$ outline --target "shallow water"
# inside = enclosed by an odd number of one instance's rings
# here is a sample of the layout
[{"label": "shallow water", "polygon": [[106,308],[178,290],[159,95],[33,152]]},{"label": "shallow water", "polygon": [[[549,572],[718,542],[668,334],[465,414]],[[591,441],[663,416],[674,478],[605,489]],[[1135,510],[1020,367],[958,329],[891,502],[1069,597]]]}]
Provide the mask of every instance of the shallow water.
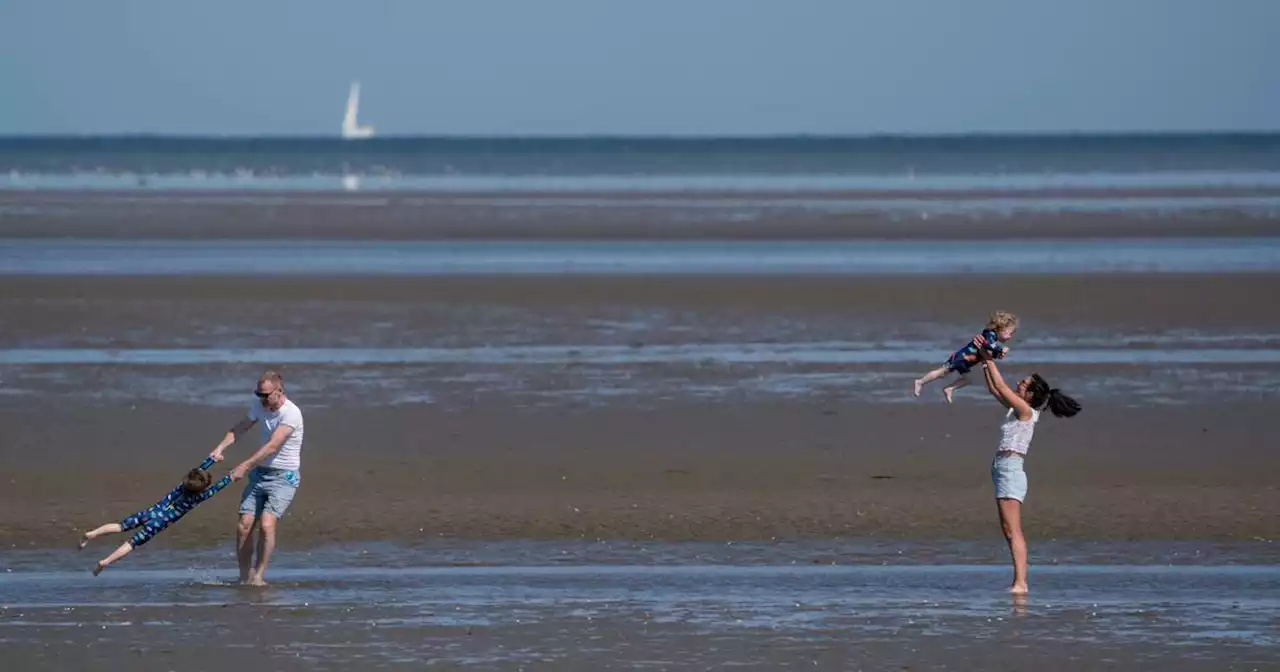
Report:
[{"label": "shallow water", "polygon": [[[406,364],[462,364],[485,365],[531,364],[555,365],[692,364],[701,363],[748,364],[788,363],[793,364],[914,364],[938,362],[940,347],[919,348],[884,345],[872,349],[861,343],[832,343],[683,345],[679,346],[505,346],[466,348],[230,348],[100,349],[0,349],[0,365],[178,365],[223,363],[246,364],[304,364],[349,365]],[[1018,361],[1028,364],[1280,364],[1280,348],[1193,349],[1068,348],[1052,350],[1027,349],[1019,349]]]},{"label": "shallow water", "polygon": [[[1239,562],[1274,562],[1271,543],[1041,544],[1033,556],[1033,568],[1033,596],[1015,600],[1001,590],[1009,575],[996,544],[826,542],[805,544],[571,544],[516,542],[453,544],[442,542],[413,548],[384,545],[283,554],[266,590],[234,587],[229,553],[147,548],[96,578],[71,563],[90,564],[93,558],[68,552],[12,552],[0,577],[0,646],[38,661],[53,646],[88,646],[107,638],[122,656],[132,647],[180,648],[211,632],[238,642],[267,619],[272,640],[257,652],[263,659],[332,667],[420,662],[483,667],[548,666],[698,668],[736,663],[783,667],[898,662],[943,666],[985,661],[995,647],[1036,643],[1013,660],[1043,657],[1048,669],[1080,669],[1113,660],[1183,669],[1232,663],[1280,665],[1280,567]],[[1048,653],[1078,646],[1075,661]]]},{"label": "shallow water", "polygon": [[[684,275],[730,274],[775,275],[843,274],[847,275],[989,273],[1015,274],[1272,272],[1280,270],[1280,238],[1260,238],[1019,241],[878,241],[554,242],[522,243],[510,242],[244,241],[204,240],[198,241],[0,240],[0,274],[47,275],[488,275],[661,274]],[[1001,259],[995,270],[987,259]]]},{"label": "shallow water", "polygon": [[14,171],[0,174],[0,190],[169,190],[246,191],[501,192],[505,191],[568,192],[597,192],[800,191],[862,191],[907,190],[923,192],[984,189],[1033,190],[1060,188],[1151,188],[1174,189],[1197,188],[1256,188],[1280,186],[1280,172],[1269,170],[1162,171],[1118,172],[1113,171],[1014,173],[998,171],[945,174],[928,174],[907,170],[892,174],[853,174],[825,173],[819,170],[787,174],[724,174],[442,175],[418,175],[381,172],[284,175],[237,169],[222,172],[203,170],[163,173],[83,171],[62,172]]}]

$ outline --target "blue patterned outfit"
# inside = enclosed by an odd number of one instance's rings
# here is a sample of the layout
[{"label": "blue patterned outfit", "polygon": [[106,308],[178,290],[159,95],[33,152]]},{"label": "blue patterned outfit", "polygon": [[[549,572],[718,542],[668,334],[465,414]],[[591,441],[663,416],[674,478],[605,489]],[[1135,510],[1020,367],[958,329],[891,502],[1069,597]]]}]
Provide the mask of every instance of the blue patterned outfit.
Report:
[{"label": "blue patterned outfit", "polygon": [[[967,374],[978,360],[977,356],[980,349],[970,341],[966,346],[952,354],[948,359],[945,365],[949,370],[962,375]],[[1000,359],[1004,357],[1007,350],[1006,346],[999,341],[996,331],[991,329],[984,329],[982,335],[987,344],[984,348],[993,359]]]},{"label": "blue patterned outfit", "polygon": [[[142,527],[129,541],[135,548],[147,542],[158,533],[188,513],[198,504],[210,498],[233,481],[229,473],[199,494],[188,493],[180,484],[153,506],[129,516],[120,522],[122,531]],[[213,458],[206,458],[198,468],[207,470],[216,462]]]}]

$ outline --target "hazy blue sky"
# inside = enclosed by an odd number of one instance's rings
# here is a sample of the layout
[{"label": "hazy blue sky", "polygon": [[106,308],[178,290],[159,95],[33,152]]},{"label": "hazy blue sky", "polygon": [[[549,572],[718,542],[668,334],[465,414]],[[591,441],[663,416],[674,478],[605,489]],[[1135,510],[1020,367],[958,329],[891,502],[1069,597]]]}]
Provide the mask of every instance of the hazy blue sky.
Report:
[{"label": "hazy blue sky", "polygon": [[337,134],[350,80],[363,81],[362,121],[387,134],[719,134],[1102,130],[1280,129],[1280,0],[884,0],[876,3],[851,0],[632,0],[346,0],[222,0],[200,3],[165,0],[0,0],[0,134],[63,133]]}]

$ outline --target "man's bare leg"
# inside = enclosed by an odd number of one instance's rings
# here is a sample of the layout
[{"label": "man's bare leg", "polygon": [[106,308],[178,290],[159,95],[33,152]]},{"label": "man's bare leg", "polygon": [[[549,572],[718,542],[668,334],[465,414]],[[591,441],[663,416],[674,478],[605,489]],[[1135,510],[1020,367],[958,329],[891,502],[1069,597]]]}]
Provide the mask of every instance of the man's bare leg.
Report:
[{"label": "man's bare leg", "polygon": [[278,519],[274,514],[264,512],[260,518],[257,545],[257,562],[249,581],[250,585],[266,585],[265,575],[275,544],[275,535]]},{"label": "man's bare leg", "polygon": [[239,583],[246,584],[251,583],[251,569],[254,551],[253,539],[252,535],[257,518],[252,514],[241,514],[237,526],[237,542],[236,546],[239,569]]},{"label": "man's bare leg", "polygon": [[84,534],[79,544],[79,549],[83,550],[89,541],[104,534],[113,533],[118,533],[122,531],[122,526],[118,523],[109,523],[101,526]]},{"label": "man's bare leg", "polygon": [[126,541],[108,556],[98,562],[93,572],[94,577],[99,575],[105,568],[123,557],[133,550],[133,546],[132,541]]}]

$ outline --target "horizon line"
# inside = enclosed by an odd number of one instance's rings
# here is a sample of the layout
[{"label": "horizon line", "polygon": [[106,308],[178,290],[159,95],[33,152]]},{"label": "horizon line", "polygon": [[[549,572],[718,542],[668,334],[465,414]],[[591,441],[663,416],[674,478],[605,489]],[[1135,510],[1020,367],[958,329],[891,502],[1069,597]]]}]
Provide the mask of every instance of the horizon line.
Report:
[{"label": "horizon line", "polygon": [[1280,128],[1269,129],[1139,130],[1074,130],[906,132],[828,133],[760,133],[756,134],[642,133],[520,134],[389,134],[359,139],[344,138],[340,135],[292,134],[167,133],[163,132],[59,133],[0,133],[0,141],[63,140],[152,140],[239,141],[251,140],[280,141],[305,141],[330,140],[354,145],[410,140],[521,141],[576,141],[597,140],[638,141],[750,141],[815,140],[980,139],[1166,138],[1221,137],[1280,137]]}]

